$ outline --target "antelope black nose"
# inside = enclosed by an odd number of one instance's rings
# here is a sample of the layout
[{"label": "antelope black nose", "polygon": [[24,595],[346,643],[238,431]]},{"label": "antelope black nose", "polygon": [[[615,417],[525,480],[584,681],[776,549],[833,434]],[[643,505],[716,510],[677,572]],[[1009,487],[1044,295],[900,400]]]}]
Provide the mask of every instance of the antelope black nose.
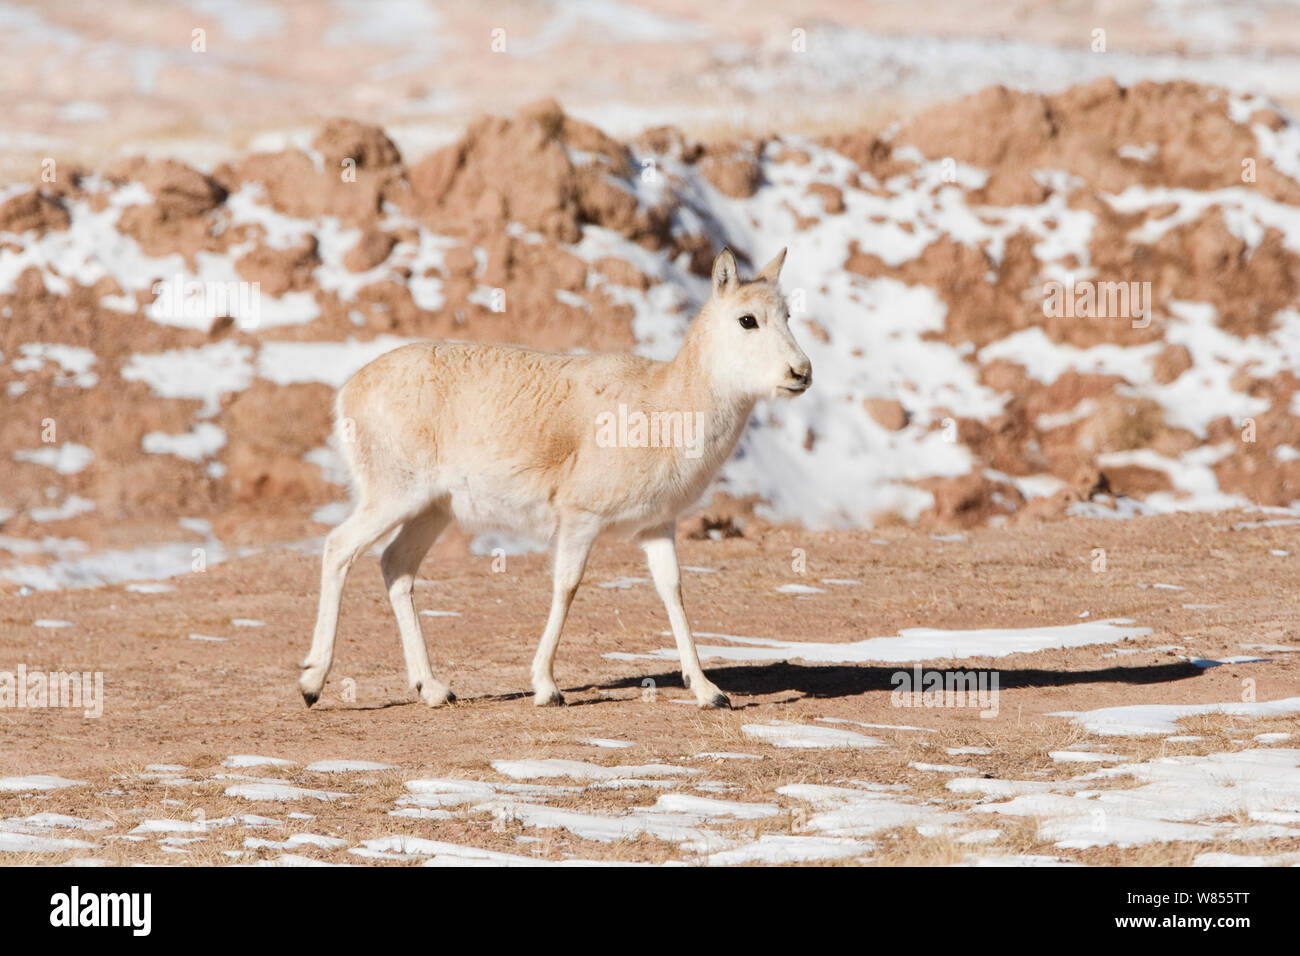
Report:
[{"label": "antelope black nose", "polygon": [[797,368],[789,365],[788,370],[789,377],[796,382],[806,387],[811,384],[811,368],[810,364],[804,363]]}]

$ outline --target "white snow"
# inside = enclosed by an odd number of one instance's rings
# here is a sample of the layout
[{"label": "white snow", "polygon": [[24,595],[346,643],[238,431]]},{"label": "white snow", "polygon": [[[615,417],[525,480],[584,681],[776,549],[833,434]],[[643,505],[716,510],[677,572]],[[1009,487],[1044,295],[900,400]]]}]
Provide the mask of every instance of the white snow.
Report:
[{"label": "white snow", "polygon": [[[1050,791],[1023,792],[1008,801],[977,806],[973,811],[1040,818],[1040,835],[1064,849],[1111,845],[1124,847],[1162,841],[1263,840],[1293,836],[1300,832],[1277,822],[1300,822],[1300,751],[1270,748],[1197,756],[1164,757],[1140,763],[1109,767],[1072,781],[1051,785]],[[1135,778],[1141,785],[1134,789],[1079,790],[1087,781]]]},{"label": "white snow", "polygon": [[1003,855],[978,856],[974,855],[969,856],[955,866],[983,867],[1048,867],[1075,866],[1079,865],[1062,859],[1062,858],[1036,854],[1007,854]]},{"label": "white snow", "polygon": [[629,577],[625,576],[607,581],[599,582],[596,586],[607,589],[630,589],[640,584],[646,583],[648,579],[640,577]]},{"label": "white snow", "polygon": [[946,774],[957,773],[967,773],[971,772],[972,768],[967,766],[946,764],[938,764],[922,762],[911,762],[908,766],[913,769],[923,772],[946,773]]},{"label": "white snow", "polygon": [[988,796],[1011,796],[1019,794],[1048,792],[1051,788],[1051,784],[1043,781],[1010,780],[997,778],[957,778],[947,782],[946,788],[955,793],[970,793]]},{"label": "white snow", "polygon": [[657,764],[608,767],[586,762],[551,758],[547,759],[497,760],[492,762],[493,769],[505,776],[519,780],[562,778],[583,780],[652,779],[699,774],[699,770],[663,764]]},{"label": "white snow", "polygon": [[90,388],[98,383],[98,375],[91,371],[97,361],[95,353],[88,348],[63,344],[41,343],[29,343],[18,346],[22,357],[13,359],[11,366],[16,373],[41,372],[50,362],[58,368],[53,380],[56,386]]},{"label": "white snow", "polygon": [[1269,659],[1246,655],[1234,655],[1215,659],[1195,657],[1187,658],[1188,662],[1202,669],[1208,669],[1214,667],[1232,664],[1269,662]]},{"label": "white snow", "polygon": [[1050,758],[1057,762],[1095,763],[1118,762],[1124,758],[1120,755],[1098,752],[1065,750],[1049,751]]},{"label": "white snow", "polygon": [[907,801],[889,793],[876,790],[806,784],[788,784],[777,789],[780,794],[811,805],[815,811],[801,822],[801,831],[814,831],[830,835],[847,837],[864,836],[899,827],[926,827],[931,834],[941,832],[960,823],[961,815],[931,805]]},{"label": "white snow", "polygon": [[37,812],[24,817],[16,817],[0,820],[0,830],[11,832],[44,832],[54,829],[71,829],[89,831],[109,829],[116,825],[110,820],[95,820],[67,815],[47,812]]},{"label": "white snow", "polygon": [[774,805],[741,803],[679,794],[665,794],[653,805],[606,813],[589,813],[543,806],[511,799],[497,799],[480,804],[472,809],[492,813],[494,818],[504,823],[517,823],[526,827],[566,829],[582,838],[606,842],[633,840],[643,835],[680,844],[686,849],[698,852],[708,852],[723,848],[729,841],[717,832],[706,828],[711,823],[759,819],[777,815],[781,810]]},{"label": "white snow", "polygon": [[124,380],[144,382],[159,397],[200,400],[204,403],[198,413],[200,417],[209,417],[219,411],[222,396],[242,391],[251,385],[253,377],[252,348],[229,340],[195,348],[132,355],[120,372]]},{"label": "white snow", "polygon": [[13,460],[32,463],[50,468],[62,475],[79,474],[94,460],[94,453],[87,447],[74,442],[65,442],[58,445],[52,445],[33,450],[17,450],[13,452]]},{"label": "white snow", "polygon": [[45,836],[37,834],[19,833],[0,830],[0,852],[29,853],[57,853],[69,850],[86,849],[95,849],[99,845],[87,841],[70,838]]},{"label": "white snow", "polygon": [[710,854],[706,862],[711,866],[723,866],[761,863],[784,864],[864,857],[875,848],[875,843],[847,838],[769,834],[761,836],[755,842]]},{"label": "white snow", "polygon": [[1240,854],[1225,852],[1207,852],[1199,854],[1193,859],[1192,867],[1236,867],[1291,866],[1300,865],[1300,853],[1280,853],[1272,856]]},{"label": "white snow", "polygon": [[0,792],[9,791],[23,792],[59,789],[84,785],[84,781],[72,780],[52,775],[30,775],[24,776],[0,778]]},{"label": "white snow", "polygon": [[364,343],[351,338],[344,342],[265,342],[257,355],[257,375],[279,385],[321,382],[337,389],[362,367],[381,355],[417,340],[384,335]]},{"label": "white snow", "polygon": [[698,814],[713,819],[719,818],[749,820],[770,818],[778,815],[781,811],[779,807],[773,804],[744,803],[677,793],[663,794],[658,798],[654,807],[657,811]]},{"label": "white snow", "polygon": [[222,762],[222,766],[238,769],[262,766],[292,766],[294,762],[280,758],[256,755],[241,754],[226,757]]},{"label": "white snow", "polygon": [[299,787],[281,783],[259,782],[232,785],[225,790],[225,796],[238,797],[254,801],[281,801],[314,800],[328,802],[347,798],[348,794]]},{"label": "white snow", "polygon": [[362,760],[344,760],[334,759],[317,761],[307,765],[304,769],[310,771],[328,773],[348,773],[389,770],[396,769],[394,765]]},{"label": "white snow", "polygon": [[1283,716],[1300,712],[1300,696],[1268,702],[1232,702],[1190,705],[1139,704],[1105,708],[1084,712],[1057,712],[1052,715],[1068,717],[1091,733],[1106,736],[1176,734],[1179,730],[1176,721],[1187,717],[1216,714],[1250,717]]},{"label": "white snow", "polygon": [[267,849],[294,850],[309,846],[328,850],[346,847],[349,842],[343,839],[307,833],[299,833],[288,837],[284,840],[277,841],[254,837],[247,837],[244,842],[244,848],[249,849]]},{"label": "white snow", "polygon": [[818,749],[835,748],[867,748],[883,746],[883,742],[875,738],[836,728],[777,721],[767,724],[744,724],[741,730],[748,736],[780,748]]},{"label": "white snow", "polygon": [[[747,660],[751,661],[800,659],[822,663],[905,662],[1006,656],[1011,654],[1118,642],[1152,633],[1149,627],[1134,627],[1130,619],[1110,619],[1073,624],[1024,628],[994,628],[963,630],[924,628],[903,629],[896,637],[871,638],[855,642],[832,643],[749,637],[698,631],[696,638],[723,639],[741,647],[699,643],[697,647],[701,659]],[[665,648],[645,654],[614,652],[603,655],[614,660],[677,659],[676,648]]]},{"label": "white snow", "polygon": [[[105,584],[151,578],[173,577],[193,570],[197,545],[193,543],[176,543],[140,547],[129,550],[108,550],[95,552],[81,557],[59,560],[43,565],[16,564],[0,570],[0,577],[39,590],[97,587]],[[210,539],[202,544],[201,548],[207,567],[226,560],[227,553],[218,540]],[[153,585],[152,590],[139,593],[160,593],[165,586]],[[127,587],[138,591],[145,586],[136,584]]]},{"label": "white snow", "polygon": [[637,864],[620,861],[607,862],[578,859],[553,861],[410,836],[398,835],[366,840],[348,852],[364,858],[393,860],[394,859],[425,858],[424,866],[529,867],[556,866],[576,867],[595,866],[625,866]]},{"label": "white snow", "polygon": [[60,505],[51,507],[36,507],[29,510],[28,515],[32,520],[42,523],[66,520],[80,514],[88,513],[95,510],[94,502],[71,493]]},{"label": "white snow", "polygon": [[170,434],[162,432],[149,432],[143,436],[142,447],[145,452],[156,454],[171,454],[193,462],[200,462],[215,455],[226,443],[226,435],[222,429],[208,422],[199,422],[190,432],[179,434]]},{"label": "white snow", "polygon": [[[284,853],[270,860],[260,860],[250,865],[258,867],[321,867],[346,866],[349,864],[338,864],[319,860],[299,854],[289,853]],[[224,851],[231,855],[237,855],[240,851]]]}]

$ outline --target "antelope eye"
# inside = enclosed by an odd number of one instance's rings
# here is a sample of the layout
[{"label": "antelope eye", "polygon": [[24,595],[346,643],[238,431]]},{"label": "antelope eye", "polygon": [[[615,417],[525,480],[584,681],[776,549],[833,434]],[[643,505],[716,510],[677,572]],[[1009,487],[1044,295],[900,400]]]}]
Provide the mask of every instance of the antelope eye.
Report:
[{"label": "antelope eye", "polygon": [[738,320],[741,327],[747,330],[752,330],[757,328],[758,324],[757,320],[753,314],[746,314],[741,316],[740,316]]}]

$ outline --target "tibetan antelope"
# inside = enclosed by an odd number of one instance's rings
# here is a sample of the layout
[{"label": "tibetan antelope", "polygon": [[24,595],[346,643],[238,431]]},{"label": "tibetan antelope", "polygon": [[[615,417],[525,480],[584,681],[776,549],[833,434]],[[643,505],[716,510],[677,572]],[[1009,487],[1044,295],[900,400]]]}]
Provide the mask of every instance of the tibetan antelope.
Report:
[{"label": "tibetan antelope", "polygon": [[318,618],[298,686],[309,706],[318,699],[331,665],[342,590],[350,566],[368,547],[397,528],[380,561],[401,638],[410,684],[431,707],[452,701],[452,692],[432,672],[412,597],[413,579],[432,543],[453,519],[469,530],[506,530],[551,542],[554,554],[552,605],[531,670],[535,705],[563,704],[552,670],[557,644],[595,538],[605,529],[627,534],[640,543],[675,637],[684,679],[702,708],[730,707],[728,697],[703,674],[683,605],[674,535],[679,514],[698,499],[736,446],[758,399],[798,396],[811,385],[811,362],[790,334],[788,309],[778,285],[784,249],[750,281],[741,281],[732,252],[724,249],[713,264],[710,297],[690,326],[678,354],[668,363],[624,353],[564,355],[506,346],[428,342],[403,346],[368,363],[341,388],[336,399],[336,436],[353,478],[354,512],[327,536],[323,553]]}]

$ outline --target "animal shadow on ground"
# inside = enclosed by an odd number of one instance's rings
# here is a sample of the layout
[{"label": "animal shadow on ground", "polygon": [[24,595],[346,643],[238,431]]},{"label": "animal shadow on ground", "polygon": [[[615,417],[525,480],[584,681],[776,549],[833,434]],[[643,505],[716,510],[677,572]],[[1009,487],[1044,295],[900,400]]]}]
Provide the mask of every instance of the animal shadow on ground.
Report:
[{"label": "animal shadow on ground", "polygon": [[[914,665],[905,663],[889,666],[838,665],[803,665],[784,661],[705,668],[707,673],[727,694],[753,696],[787,693],[794,695],[786,699],[850,697],[872,692],[892,692],[899,685],[893,676],[901,672],[912,673]],[[1037,687],[1061,687],[1079,684],[1158,684],[1191,678],[1204,673],[1203,669],[1183,660],[1164,664],[1082,670],[1018,669],[975,667],[966,662],[948,662],[946,667],[937,667],[933,662],[923,665],[923,671],[997,671],[999,691]],[[630,676],[599,684],[584,684],[563,688],[566,695],[586,691],[643,690],[647,687],[685,689],[679,670]],[[460,705],[531,699],[531,690],[460,697]],[[401,699],[376,704],[339,706],[326,703],[319,710],[376,710],[417,705],[419,700]],[[620,703],[614,698],[570,699],[567,707]],[[733,710],[765,706],[768,702],[741,702],[732,697]]]},{"label": "animal shadow on ground", "polygon": [[[902,663],[890,666],[837,665],[803,665],[784,661],[762,664],[706,667],[706,672],[725,692],[742,695],[766,695],[792,691],[797,697],[816,698],[850,697],[875,691],[893,692],[899,685],[894,675],[904,672],[912,674],[914,665]],[[923,672],[984,670],[998,673],[998,690],[1038,687],[1060,687],[1078,684],[1158,684],[1195,677],[1204,671],[1190,662],[1181,661],[1147,666],[1111,667],[1087,670],[1013,669],[993,667],[976,667],[967,662],[948,662],[942,667],[932,663],[922,665]],[[645,687],[647,679],[657,687],[683,687],[680,672],[665,672],[628,677],[596,686],[602,691]],[[733,707],[758,706],[754,704],[741,704],[733,699]]]}]

